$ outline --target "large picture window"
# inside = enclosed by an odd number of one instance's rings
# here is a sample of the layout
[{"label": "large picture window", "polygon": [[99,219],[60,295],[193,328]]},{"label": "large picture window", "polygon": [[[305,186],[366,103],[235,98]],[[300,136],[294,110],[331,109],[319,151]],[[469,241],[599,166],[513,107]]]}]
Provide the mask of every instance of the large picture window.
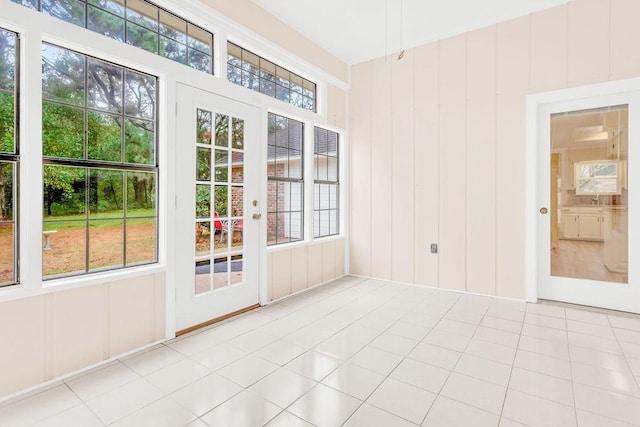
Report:
[{"label": "large picture window", "polygon": [[296,241],[303,239],[303,201],[304,197],[303,162],[303,137],[304,123],[275,114],[269,113],[268,120],[268,164],[267,168],[268,184],[267,207],[267,235],[268,245],[272,245]]},{"label": "large picture window", "polygon": [[157,261],[157,192],[156,117],[157,78],[50,44],[43,44],[43,189],[44,225],[43,274],[45,278],[80,274],[153,262]]},{"label": "large picture window", "polygon": [[14,2],[41,11],[46,14],[140,48],[204,72],[213,74],[213,34],[145,0],[11,0]]},{"label": "large picture window", "polygon": [[234,83],[304,109],[316,112],[316,84],[233,43],[227,42],[228,53],[227,64],[227,79]]},{"label": "large picture window", "polygon": [[338,133],[321,128],[314,127],[314,237],[321,237],[339,234],[339,175],[338,171],[339,159],[339,137]]},{"label": "large picture window", "polygon": [[0,287],[17,283],[18,279],[17,266],[17,231],[16,212],[17,194],[16,183],[18,159],[18,148],[16,127],[17,98],[16,94],[17,86],[17,35],[12,32],[0,29]]}]

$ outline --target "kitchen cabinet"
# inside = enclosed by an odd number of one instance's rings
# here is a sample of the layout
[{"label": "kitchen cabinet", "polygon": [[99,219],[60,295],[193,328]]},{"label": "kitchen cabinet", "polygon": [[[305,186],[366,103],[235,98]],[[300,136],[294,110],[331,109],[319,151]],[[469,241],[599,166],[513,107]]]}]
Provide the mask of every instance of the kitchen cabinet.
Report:
[{"label": "kitchen cabinet", "polygon": [[628,214],[626,209],[616,208],[604,209],[604,251],[605,265],[611,272],[628,273]]},{"label": "kitchen cabinet", "polygon": [[560,235],[562,239],[578,240],[603,241],[603,216],[602,207],[596,207],[586,206],[584,207],[566,207],[562,209],[561,228]]}]

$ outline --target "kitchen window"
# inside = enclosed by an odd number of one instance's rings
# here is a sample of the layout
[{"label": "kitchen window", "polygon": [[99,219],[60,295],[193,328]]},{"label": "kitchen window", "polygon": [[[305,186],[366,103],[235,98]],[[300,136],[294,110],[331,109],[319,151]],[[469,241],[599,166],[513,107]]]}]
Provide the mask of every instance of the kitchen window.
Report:
[{"label": "kitchen window", "polygon": [[600,161],[588,161],[576,162],[574,165],[574,171],[576,195],[617,195],[621,193],[622,183],[620,179],[622,175],[620,172],[622,162],[616,161]]}]

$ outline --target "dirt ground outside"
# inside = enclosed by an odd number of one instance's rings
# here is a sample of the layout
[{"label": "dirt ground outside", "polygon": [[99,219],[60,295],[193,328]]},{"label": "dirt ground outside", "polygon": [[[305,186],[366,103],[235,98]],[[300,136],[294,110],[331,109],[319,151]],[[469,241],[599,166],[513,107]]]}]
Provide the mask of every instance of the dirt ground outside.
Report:
[{"label": "dirt ground outside", "polygon": [[13,250],[14,249],[12,230],[6,227],[0,227],[0,284],[13,282],[14,271]]},{"label": "dirt ground outside", "polygon": [[[126,229],[126,255],[124,251],[124,225],[122,220],[98,221],[90,221],[88,234],[89,244],[89,271],[153,261],[157,260],[156,249],[156,238],[155,219],[151,218],[144,219],[128,219]],[[50,276],[86,271],[86,252],[87,234],[85,222],[51,222],[45,224],[45,230],[55,230],[49,236],[50,249],[43,249],[43,276]],[[46,241],[43,237],[43,247]]]}]

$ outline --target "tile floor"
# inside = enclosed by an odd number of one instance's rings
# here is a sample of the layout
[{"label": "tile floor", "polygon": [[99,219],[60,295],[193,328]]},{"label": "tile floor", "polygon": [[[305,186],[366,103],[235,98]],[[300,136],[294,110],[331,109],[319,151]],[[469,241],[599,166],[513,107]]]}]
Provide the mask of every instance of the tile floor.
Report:
[{"label": "tile floor", "polygon": [[640,317],[595,312],[547,304],[532,304],[348,277],[113,363],[21,399],[4,403],[0,408],[0,426],[227,426],[444,426],[640,426]]}]

